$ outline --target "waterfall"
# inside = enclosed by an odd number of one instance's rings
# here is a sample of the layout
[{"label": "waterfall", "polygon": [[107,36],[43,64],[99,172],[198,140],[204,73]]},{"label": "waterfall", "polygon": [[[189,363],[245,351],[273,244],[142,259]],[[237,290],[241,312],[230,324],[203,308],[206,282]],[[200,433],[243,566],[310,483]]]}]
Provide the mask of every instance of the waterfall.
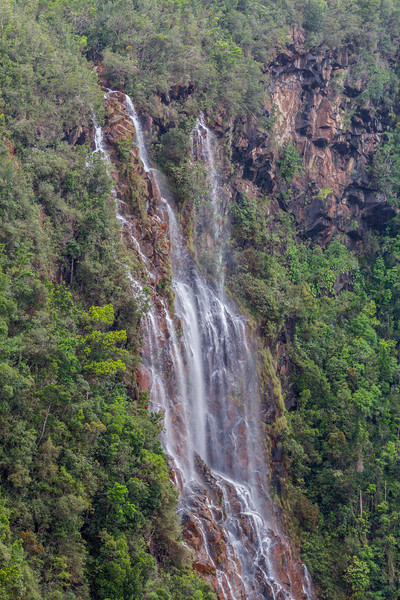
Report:
[{"label": "waterfall", "polygon": [[205,122],[204,114],[201,112],[196,124],[191,133],[192,149],[192,154],[201,156],[205,161],[208,167],[208,177],[211,189],[211,205],[213,221],[213,229],[214,235],[218,235],[220,232],[218,216],[220,211],[218,199],[219,185],[219,179],[215,159],[216,149],[215,151],[216,142],[214,137]]},{"label": "waterfall", "polygon": [[[202,111],[191,133],[192,153],[193,160],[202,160],[206,167],[209,190],[209,205],[204,212],[204,206],[195,208],[197,212],[195,221],[200,234],[196,236],[196,247],[200,252],[199,258],[202,268],[208,271],[214,278],[220,288],[224,286],[224,276],[223,253],[227,237],[227,229],[223,227],[224,195],[217,166],[218,158],[218,146],[215,137],[206,124],[204,115]],[[204,234],[208,231],[208,236]]]},{"label": "waterfall", "polygon": [[[274,509],[268,494],[268,476],[261,423],[255,342],[251,340],[249,325],[219,284],[200,273],[187,248],[168,193],[164,189],[157,217],[168,224],[175,300],[174,317],[170,314],[166,301],[155,293],[145,320],[143,362],[151,376],[150,398],[152,409],[163,412],[165,428],[162,441],[180,492],[178,511],[185,526],[187,542],[201,540],[196,556],[199,569],[213,578],[220,600],[311,599],[309,579],[302,574],[303,587],[296,591],[289,572],[284,583],[272,557],[284,553],[283,564],[290,556],[290,550],[280,534],[274,518]],[[202,115],[192,134],[193,144],[203,144],[199,156],[207,165],[212,193],[212,220],[219,221],[218,182],[211,135]],[[127,113],[135,128],[138,151],[146,173],[153,173],[156,184],[161,181],[158,172],[151,168],[140,121],[130,98],[125,96]],[[101,131],[96,128],[96,151],[105,152]],[[136,238],[134,244],[147,270],[147,263]],[[117,200],[117,219],[125,227],[127,219],[121,215]]]}]

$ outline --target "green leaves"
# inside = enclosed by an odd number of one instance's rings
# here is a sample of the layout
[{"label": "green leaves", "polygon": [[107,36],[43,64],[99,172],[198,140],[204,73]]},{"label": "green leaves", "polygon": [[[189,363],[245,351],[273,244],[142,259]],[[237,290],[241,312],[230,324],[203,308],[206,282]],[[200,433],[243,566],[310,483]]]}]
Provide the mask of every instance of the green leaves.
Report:
[{"label": "green leaves", "polygon": [[286,182],[290,182],[294,177],[298,177],[304,173],[304,167],[303,160],[299,152],[295,147],[291,141],[286,141],[283,145],[281,151],[281,155],[278,161],[278,165],[280,169],[282,177],[284,178]]},{"label": "green leaves", "polygon": [[[89,332],[85,336],[80,336],[79,343],[84,363],[84,370],[92,373],[97,376],[112,376],[126,371],[126,364],[123,360],[123,358],[127,359],[129,355],[128,351],[118,346],[127,342],[127,335],[126,331],[103,331],[114,324],[114,310],[111,304],[101,307],[91,307],[86,315],[84,315],[84,321],[89,321],[90,325],[86,328]],[[92,327],[98,327],[100,330],[90,331]]]},{"label": "green leaves", "polygon": [[361,600],[364,596],[365,591],[369,586],[370,581],[369,578],[370,571],[366,562],[360,560],[357,556],[353,556],[352,562],[347,569],[345,575],[345,580],[349,583],[354,594],[354,599],[360,598]]},{"label": "green leaves", "polygon": [[400,128],[396,127],[392,132],[387,133],[387,140],[377,151],[374,157],[372,165],[372,174],[380,189],[386,196],[389,202],[398,205],[400,196]]},{"label": "green leaves", "polygon": [[128,501],[128,489],[125,485],[121,485],[115,482],[113,487],[107,493],[107,497],[110,502],[111,509],[115,514],[116,523],[122,524],[128,521],[134,522],[137,518],[138,514],[138,508],[132,503]]},{"label": "green leaves", "polygon": [[22,540],[11,540],[11,533],[9,525],[8,512],[5,508],[4,503],[4,499],[0,496],[0,596],[1,600],[11,600],[18,596],[28,595],[34,600],[39,600],[39,595],[33,575],[25,560],[26,557],[22,547]]}]

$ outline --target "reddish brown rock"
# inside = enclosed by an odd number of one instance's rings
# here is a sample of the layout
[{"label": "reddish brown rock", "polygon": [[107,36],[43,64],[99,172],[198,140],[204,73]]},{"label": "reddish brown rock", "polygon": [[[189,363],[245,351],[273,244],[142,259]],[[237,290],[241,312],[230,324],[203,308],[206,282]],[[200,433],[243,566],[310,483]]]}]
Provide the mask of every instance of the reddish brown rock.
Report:
[{"label": "reddish brown rock", "polygon": [[[355,247],[360,244],[366,227],[382,228],[397,212],[374,187],[368,173],[374,151],[381,141],[381,134],[385,127],[385,113],[364,109],[353,115],[349,110],[350,97],[358,94],[364,82],[348,80],[343,90],[343,83],[348,74],[349,56],[346,50],[306,50],[300,31],[293,30],[290,35],[291,45],[275,59],[268,69],[270,81],[269,94],[266,110],[275,123],[272,127],[272,134],[259,132],[249,119],[243,124],[243,134],[236,143],[236,155],[243,167],[243,176],[264,192],[273,193],[279,198],[279,206],[272,211],[283,209],[293,215],[301,232],[324,246],[338,233],[347,233],[348,246]],[[304,158],[305,174],[295,180],[288,195],[288,186],[279,176],[279,148],[287,141],[292,141]],[[243,188],[240,170],[237,185]]]},{"label": "reddish brown rock", "polygon": [[139,388],[140,393],[145,393],[149,391],[151,387],[152,381],[151,375],[147,369],[145,368],[143,364],[139,364],[136,370],[136,375],[137,381]]}]

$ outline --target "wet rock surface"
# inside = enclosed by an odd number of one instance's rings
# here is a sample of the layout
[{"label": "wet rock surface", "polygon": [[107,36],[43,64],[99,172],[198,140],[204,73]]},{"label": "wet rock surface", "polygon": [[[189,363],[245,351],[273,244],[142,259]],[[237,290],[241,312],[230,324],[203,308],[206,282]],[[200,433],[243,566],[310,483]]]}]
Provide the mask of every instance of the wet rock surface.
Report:
[{"label": "wet rock surface", "polygon": [[[197,467],[201,483],[182,496],[180,513],[184,524],[184,540],[197,553],[194,568],[212,583],[220,600],[238,598],[260,598],[282,600],[288,597],[285,592],[289,592],[294,599],[307,600],[302,577],[302,566],[292,554],[288,543],[271,529],[268,532],[268,565],[265,560],[260,560],[256,567],[252,563],[246,566],[253,575],[251,583],[244,587],[243,582],[246,578],[242,565],[231,549],[231,538],[233,529],[236,536],[246,541],[248,557],[254,558],[254,548],[262,543],[254,526],[253,515],[244,511],[235,487],[222,477],[215,477],[205,463],[199,459]],[[226,591],[223,594],[217,580],[226,577],[230,580]],[[274,576],[283,585],[282,589],[277,588],[274,582]],[[275,511],[272,502],[268,499],[269,511]],[[272,577],[266,577],[266,572],[270,572]],[[226,510],[229,505],[229,518]]]},{"label": "wet rock surface", "polygon": [[151,275],[151,283],[157,288],[170,280],[170,273],[171,269],[169,240],[166,234],[167,230],[167,223],[161,221],[156,215],[156,209],[161,203],[160,194],[152,172],[146,173],[140,160],[137,147],[135,143],[135,129],[127,113],[125,93],[116,91],[108,95],[106,106],[107,110],[106,123],[104,130],[104,136],[111,162],[114,167],[112,173],[115,183],[115,193],[118,204],[118,219],[122,226],[124,241],[129,248],[137,255],[139,267],[145,270],[146,276]]}]

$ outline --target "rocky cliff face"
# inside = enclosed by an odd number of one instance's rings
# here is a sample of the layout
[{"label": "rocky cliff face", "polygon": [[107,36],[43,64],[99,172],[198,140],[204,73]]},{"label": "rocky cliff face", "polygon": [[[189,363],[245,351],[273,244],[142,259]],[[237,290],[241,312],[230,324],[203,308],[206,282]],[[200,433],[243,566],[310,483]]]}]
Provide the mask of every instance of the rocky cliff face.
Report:
[{"label": "rocky cliff face", "polygon": [[[283,210],[294,215],[299,233],[324,247],[337,234],[344,234],[346,242],[351,248],[357,248],[367,229],[383,229],[391,218],[396,214],[396,210],[376,187],[369,171],[373,155],[389,125],[389,118],[384,108],[356,102],[367,82],[360,76],[354,75],[351,69],[355,61],[346,50],[306,49],[300,29],[294,28],[287,48],[266,68],[265,113],[266,127],[262,130],[255,124],[251,115],[240,123],[227,122],[222,114],[209,124],[233,161],[234,175],[225,170],[226,199],[243,192],[257,196],[270,193],[276,201],[275,210]],[[168,94],[158,98],[157,118],[147,117],[145,125],[149,133],[156,137],[176,126],[176,105],[181,106],[180,110],[185,116],[185,101],[191,98],[193,86],[175,85]],[[289,184],[282,179],[278,163],[283,143],[292,141],[304,160],[304,174],[296,178]],[[169,110],[170,103],[174,103],[174,110]]]},{"label": "rocky cliff face", "polygon": [[[347,50],[306,50],[299,30],[295,30],[289,46],[267,68],[268,85],[266,89],[266,115],[270,129],[262,132],[248,120],[235,132],[232,151],[236,171],[231,183],[233,194],[268,195],[272,198],[268,209],[272,215],[283,211],[293,216],[298,234],[312,243],[324,247],[336,236],[350,248],[356,251],[362,248],[366,230],[382,230],[395,215],[397,211],[377,189],[371,176],[370,169],[375,150],[382,142],[385,131],[389,125],[387,114],[379,107],[361,107],[357,100],[366,83],[352,74],[352,60]],[[285,405],[290,411],[296,401],[289,384],[292,366],[286,348],[294,333],[294,324],[288,321],[278,339],[271,341],[271,350],[276,362],[276,373],[280,382],[286,382]],[[283,145],[291,141],[304,160],[304,172],[287,183],[280,172],[279,163]],[[271,439],[271,480],[279,493],[285,478],[285,467],[282,461],[282,447],[277,439]],[[265,422],[269,425],[279,418],[280,412],[271,386],[265,385],[263,400]],[[350,283],[344,276],[334,285],[337,293]]]},{"label": "rocky cliff face", "polygon": [[164,291],[167,299],[171,299],[168,291],[171,274],[170,253],[169,242],[166,235],[167,225],[155,216],[156,207],[160,205],[161,198],[151,172],[146,174],[140,161],[137,148],[133,141],[135,137],[135,129],[127,115],[125,94],[121,92],[113,92],[107,99],[106,107],[107,113],[104,134],[113,167],[112,174],[115,181],[115,194],[117,199],[124,240],[126,244],[138,257],[138,267],[143,270],[143,266],[147,264],[151,265],[151,282],[155,290]]},{"label": "rocky cliff face", "polygon": [[[349,78],[350,60],[347,51],[305,51],[299,32],[294,32],[292,43],[269,67],[266,94],[266,115],[270,129],[261,132],[250,120],[238,124],[224,124],[221,118],[212,125],[216,136],[228,146],[235,167],[233,175],[225,174],[224,188],[227,201],[236,194],[272,195],[271,212],[285,211],[293,215],[300,235],[311,238],[313,242],[324,246],[339,233],[349,246],[357,248],[367,228],[383,228],[396,211],[375,188],[368,172],[374,150],[380,142],[387,123],[379,110],[352,109],[353,100],[362,90],[362,82]],[[105,137],[111,154],[125,240],[134,253],[140,254],[141,263],[148,264],[152,275],[149,282],[154,304],[162,314],[164,298],[171,302],[172,294],[170,287],[171,267],[166,221],[159,217],[161,200],[151,172],[145,174],[132,141],[136,132],[127,116],[124,93],[117,93],[108,99]],[[231,582],[232,592],[224,596],[219,592],[220,600],[246,596],[240,578],[240,565],[229,557],[228,540],[220,487],[200,458],[197,467],[202,484],[191,511],[189,501],[183,516],[185,541],[195,552],[195,568],[219,590],[218,565],[222,562]],[[284,538],[271,532],[271,556],[279,579],[296,600],[305,598],[303,568],[295,552],[290,549]],[[276,395],[279,379],[289,374],[290,366],[285,349],[287,340],[284,335],[273,343],[269,380],[264,382],[263,412],[265,424],[272,425],[282,414]],[[289,184],[283,180],[278,166],[282,144],[290,140],[304,158],[305,172]],[[270,451],[271,475],[279,492],[280,480],[285,477],[281,446],[272,440]],[[183,104],[193,90],[176,86],[168,96],[159,99],[160,103],[167,104],[178,97]],[[151,385],[151,375],[142,365],[137,369],[137,382],[141,392],[147,392]],[[172,123],[154,122],[148,117],[146,124],[148,133],[166,132]],[[272,589],[258,590],[264,598],[275,597]],[[167,341],[169,334],[165,321],[159,338]],[[205,528],[197,519],[198,514],[209,525]],[[242,518],[239,524],[245,532],[247,524]],[[177,412],[174,426],[179,429],[179,416]],[[177,473],[170,474],[180,484]],[[233,506],[236,500],[233,495],[229,500]]]},{"label": "rocky cliff face", "polygon": [[[383,132],[387,126],[387,116],[378,109],[357,108],[355,102],[364,85],[363,79],[355,80],[350,74],[351,61],[347,50],[304,50],[298,30],[293,36],[292,44],[269,66],[266,109],[271,125],[269,133],[261,133],[247,122],[234,147],[234,157],[239,166],[240,178],[259,188],[264,193],[273,193],[279,200],[279,208],[294,215],[299,231],[324,246],[338,233],[346,234],[348,245],[354,247],[360,243],[367,228],[383,228],[396,211],[375,188],[368,171],[374,151],[381,141]],[[291,139],[304,158],[305,174],[294,181],[290,187],[280,181],[277,161],[281,145]]]}]

